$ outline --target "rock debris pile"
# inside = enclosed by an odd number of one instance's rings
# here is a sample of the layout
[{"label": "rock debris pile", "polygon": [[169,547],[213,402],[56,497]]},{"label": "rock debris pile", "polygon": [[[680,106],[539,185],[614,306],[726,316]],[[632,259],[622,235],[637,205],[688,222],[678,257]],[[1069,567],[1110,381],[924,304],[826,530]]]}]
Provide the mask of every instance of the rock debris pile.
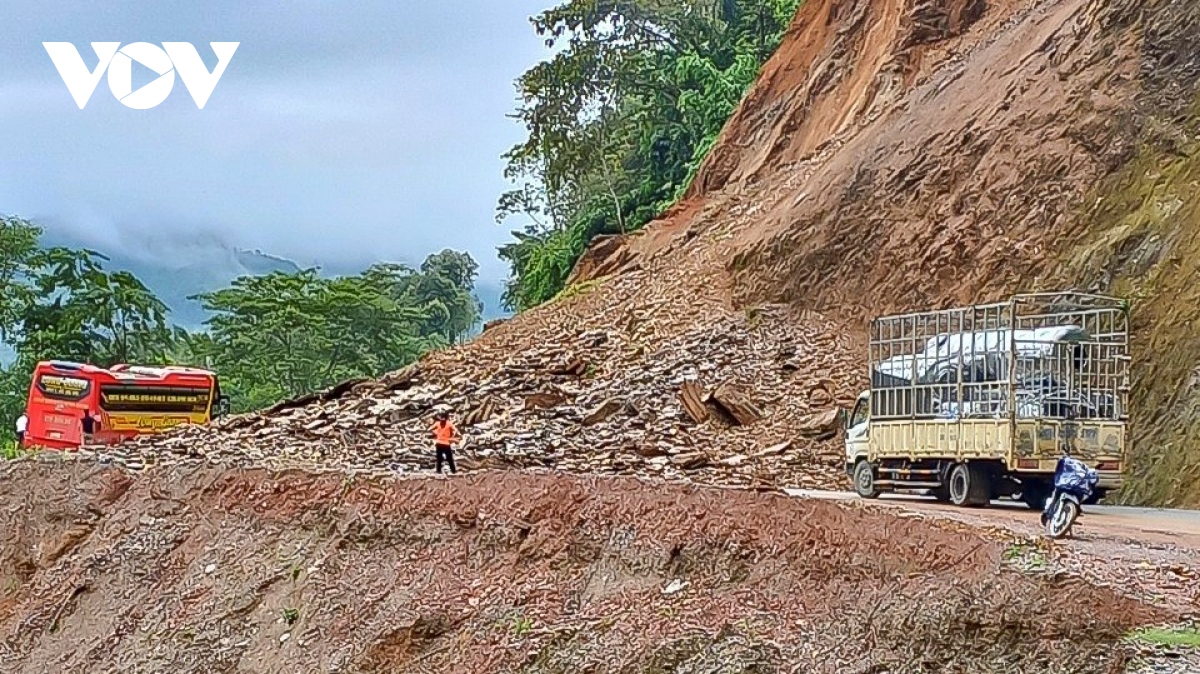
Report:
[{"label": "rock debris pile", "polygon": [[317,395],[283,403],[261,413],[230,418],[207,428],[187,428],[163,437],[141,438],[117,452],[133,465],[175,460],[227,465],[410,472],[432,468],[429,427],[436,409],[450,408],[465,438],[458,456],[461,469],[540,468],[586,473],[651,476],[733,486],[830,488],[843,485],[844,466],[836,436],[839,408],[852,402],[837,395],[855,378],[857,363],[841,354],[852,352],[817,315],[799,316],[778,306],[728,316],[657,343],[637,341],[618,329],[585,329],[562,341],[531,349],[507,351],[512,356],[463,371],[461,357],[452,376],[443,376],[431,358],[376,381],[349,382]]}]

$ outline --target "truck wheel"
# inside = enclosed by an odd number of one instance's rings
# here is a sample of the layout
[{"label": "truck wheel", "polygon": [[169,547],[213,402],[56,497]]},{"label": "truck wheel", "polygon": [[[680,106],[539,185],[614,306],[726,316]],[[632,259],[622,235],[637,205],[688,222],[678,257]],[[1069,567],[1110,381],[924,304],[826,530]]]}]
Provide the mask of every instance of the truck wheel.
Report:
[{"label": "truck wheel", "polygon": [[1108,490],[1104,489],[1097,489],[1084,501],[1084,505],[1095,505],[1105,498],[1108,494]]},{"label": "truck wheel", "polygon": [[881,492],[876,488],[873,468],[867,460],[861,459],[856,464],[854,472],[854,485],[856,493],[863,498],[873,499],[878,497]]},{"label": "truck wheel", "polygon": [[984,506],[990,501],[990,490],[989,477],[985,467],[976,464],[958,463],[952,469],[949,476],[949,501],[956,506]]}]

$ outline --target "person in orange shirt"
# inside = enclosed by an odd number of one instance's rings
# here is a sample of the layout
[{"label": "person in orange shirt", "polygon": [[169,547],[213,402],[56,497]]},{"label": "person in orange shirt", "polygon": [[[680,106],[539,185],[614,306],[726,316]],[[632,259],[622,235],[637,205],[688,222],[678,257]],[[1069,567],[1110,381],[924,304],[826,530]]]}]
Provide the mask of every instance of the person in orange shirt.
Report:
[{"label": "person in orange shirt", "polygon": [[435,442],[436,456],[436,467],[437,473],[441,474],[443,462],[447,464],[451,473],[456,474],[456,468],[454,460],[452,443],[461,438],[456,427],[450,422],[446,411],[438,411],[432,430],[432,434]]}]

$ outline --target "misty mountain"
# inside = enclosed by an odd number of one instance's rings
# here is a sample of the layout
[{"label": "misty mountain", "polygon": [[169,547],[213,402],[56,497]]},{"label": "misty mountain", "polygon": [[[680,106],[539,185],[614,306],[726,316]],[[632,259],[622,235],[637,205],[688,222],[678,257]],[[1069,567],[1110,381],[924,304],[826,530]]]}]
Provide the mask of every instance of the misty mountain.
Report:
[{"label": "misty mountain", "polygon": [[[169,307],[171,322],[190,330],[201,329],[208,315],[199,302],[188,298],[198,294],[223,289],[239,277],[251,275],[264,275],[276,272],[293,273],[301,270],[302,266],[294,261],[257,250],[240,249],[216,238],[200,236],[189,239],[141,241],[118,250],[97,250],[108,259],[104,264],[105,269],[127,271],[137,277]],[[484,305],[483,321],[509,315],[501,307],[502,283],[477,282],[475,293]],[[92,245],[48,228],[43,238],[45,245],[95,249]],[[323,268],[323,273],[330,275],[355,273],[361,270]]]}]

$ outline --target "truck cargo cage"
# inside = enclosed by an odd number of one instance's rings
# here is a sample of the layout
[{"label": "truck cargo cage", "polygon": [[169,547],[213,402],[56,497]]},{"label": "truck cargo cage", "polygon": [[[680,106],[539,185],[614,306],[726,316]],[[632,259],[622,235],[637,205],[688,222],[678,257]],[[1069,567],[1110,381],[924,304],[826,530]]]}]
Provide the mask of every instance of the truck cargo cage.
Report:
[{"label": "truck cargo cage", "polygon": [[877,318],[872,322],[869,347],[872,417],[878,420],[923,419],[1002,419],[1035,418],[1059,420],[1125,421],[1129,388],[1128,303],[1121,299],[1074,292],[1019,294],[1005,302]]}]

